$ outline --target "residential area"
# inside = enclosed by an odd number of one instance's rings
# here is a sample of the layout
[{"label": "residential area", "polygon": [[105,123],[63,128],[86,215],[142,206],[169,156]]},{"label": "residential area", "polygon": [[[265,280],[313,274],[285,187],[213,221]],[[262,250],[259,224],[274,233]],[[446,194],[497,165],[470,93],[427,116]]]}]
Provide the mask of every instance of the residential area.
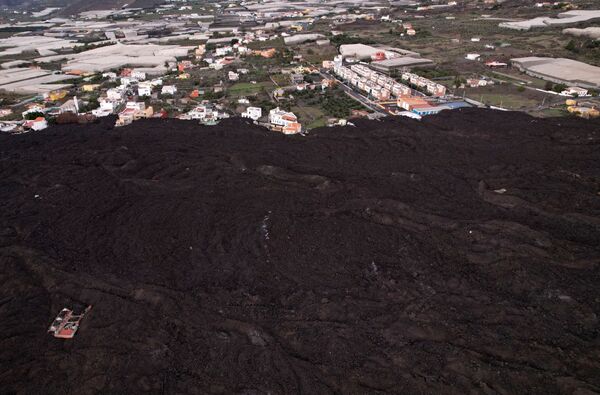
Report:
[{"label": "residential area", "polygon": [[[102,117],[115,116],[115,126],[124,126],[143,118],[176,118],[210,125],[230,117],[243,117],[277,132],[288,134],[305,133],[317,127],[352,124],[353,119],[363,117],[406,116],[417,120],[446,110],[475,107],[523,111],[536,116],[579,116],[587,118],[599,117],[600,51],[593,24],[600,20],[600,11],[589,9],[594,2],[536,3],[515,9],[512,1],[382,2],[291,3],[272,1],[172,1],[153,8],[128,8],[86,11],[65,17],[59,8],[46,8],[36,12],[21,12],[3,7],[0,41],[0,131],[11,133],[41,130],[54,123],[86,123]],[[532,33],[551,38],[554,45],[542,44],[534,39]],[[528,23],[527,15],[547,14]],[[502,16],[510,11],[511,15],[523,13],[523,19]]]}]

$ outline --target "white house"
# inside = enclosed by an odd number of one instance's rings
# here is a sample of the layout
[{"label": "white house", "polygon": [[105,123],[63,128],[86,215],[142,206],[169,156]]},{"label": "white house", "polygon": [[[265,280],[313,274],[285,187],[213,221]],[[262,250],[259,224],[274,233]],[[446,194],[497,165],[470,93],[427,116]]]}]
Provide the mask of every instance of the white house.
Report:
[{"label": "white house", "polygon": [[229,80],[232,81],[238,81],[240,76],[239,73],[233,72],[234,71],[229,71],[228,76]]},{"label": "white house", "polygon": [[271,124],[273,129],[283,132],[285,134],[295,134],[301,132],[301,125],[298,121],[297,117],[291,112],[286,112],[278,107],[269,111],[269,120]]},{"label": "white house", "polygon": [[217,112],[213,110],[213,108],[209,106],[203,105],[199,105],[191,111],[187,113],[190,119],[196,119],[204,122],[207,121],[212,121],[217,119]]},{"label": "white house", "polygon": [[104,98],[101,98],[99,101],[99,105],[101,109],[113,112],[116,109],[117,105],[118,104],[113,101],[111,101]]},{"label": "white house", "polygon": [[145,104],[144,102],[131,102],[131,101],[126,103],[126,109],[132,109],[138,111],[143,111],[146,109]]},{"label": "white house", "polygon": [[244,112],[240,115],[245,118],[249,118],[255,121],[262,117],[262,109],[259,107],[248,107],[245,112]]},{"label": "white house", "polygon": [[106,91],[107,99],[115,101],[119,101],[123,99],[124,95],[124,91],[121,89],[115,88],[111,88]]},{"label": "white house", "polygon": [[117,74],[113,72],[106,72],[102,74],[102,77],[110,80],[111,81],[115,81],[117,78]]},{"label": "white house", "polygon": [[41,117],[39,117],[33,120],[27,121],[22,125],[26,128],[29,129],[36,131],[42,130],[48,127],[48,124],[45,118]]},{"label": "white house", "polygon": [[141,71],[135,70],[134,69],[131,73],[131,77],[136,80],[138,81],[142,81],[146,80],[146,73]]},{"label": "white house", "polygon": [[163,84],[163,82],[162,78],[157,78],[150,81],[149,82],[153,87],[160,86],[164,85]]},{"label": "white house", "polygon": [[293,122],[297,122],[297,117],[291,112],[286,112],[278,107],[273,109],[269,113],[269,122],[274,125],[280,126],[284,126],[288,124]]},{"label": "white house", "polygon": [[152,86],[149,84],[139,84],[138,87],[138,96],[143,96],[141,97],[147,96],[151,96],[152,94]]},{"label": "white house", "polygon": [[220,47],[215,49],[215,55],[218,56],[224,56],[232,52],[233,50],[234,49],[230,46],[223,46],[225,47]]},{"label": "white house", "polygon": [[91,111],[92,115],[93,115],[98,118],[104,117],[112,114],[112,112],[104,110],[100,107]]},{"label": "white house", "polygon": [[92,115],[93,115],[98,118],[107,116],[112,114],[112,112],[104,110],[103,109],[99,107],[100,108],[94,109],[91,111]]},{"label": "white house", "polygon": [[92,110],[92,114],[96,116],[97,117],[102,117],[107,116],[113,113],[117,107],[117,103],[106,98],[101,98],[99,101],[99,107],[96,109]]},{"label": "white house", "polygon": [[166,95],[164,94],[173,95],[177,92],[177,87],[174,85],[166,85],[162,87],[161,94]]},{"label": "white house", "polygon": [[568,96],[576,96],[580,97],[589,95],[588,94],[588,90],[583,88],[575,87],[569,87],[560,93],[563,95]]},{"label": "white house", "polygon": [[134,78],[129,76],[130,77],[122,77],[120,78],[120,82],[122,87],[126,87],[136,82],[138,82],[139,81]]}]

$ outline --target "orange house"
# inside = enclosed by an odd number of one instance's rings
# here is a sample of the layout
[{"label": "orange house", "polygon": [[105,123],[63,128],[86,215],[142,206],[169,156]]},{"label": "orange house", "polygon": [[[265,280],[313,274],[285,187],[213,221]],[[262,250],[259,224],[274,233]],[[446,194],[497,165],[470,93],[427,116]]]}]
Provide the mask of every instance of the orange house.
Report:
[{"label": "orange house", "polygon": [[271,49],[259,50],[252,52],[256,55],[263,56],[261,57],[267,58],[271,58],[275,55],[276,51],[275,48],[269,48]]}]

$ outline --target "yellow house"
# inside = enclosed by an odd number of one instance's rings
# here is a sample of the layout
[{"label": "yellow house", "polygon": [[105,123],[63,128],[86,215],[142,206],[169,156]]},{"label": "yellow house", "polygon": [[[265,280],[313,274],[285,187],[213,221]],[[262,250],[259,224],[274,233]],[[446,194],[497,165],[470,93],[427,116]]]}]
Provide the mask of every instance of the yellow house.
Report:
[{"label": "yellow house", "polygon": [[179,74],[177,78],[180,79],[189,79],[190,75],[187,73],[181,73],[183,74]]},{"label": "yellow house", "polygon": [[154,114],[153,108],[152,106],[148,106],[143,112],[142,118],[151,118]]},{"label": "yellow house", "polygon": [[57,101],[62,99],[66,97],[68,92],[65,90],[57,90],[59,91],[54,91],[49,93],[48,96],[48,100],[51,101]]},{"label": "yellow house", "polygon": [[572,113],[577,115],[583,118],[595,118],[600,116],[600,111],[594,108],[585,107],[569,106],[567,109],[569,113]]},{"label": "yellow house", "polygon": [[565,103],[568,106],[575,106],[577,105],[577,101],[572,99],[567,99]]},{"label": "yellow house", "polygon": [[82,90],[85,92],[91,92],[96,90],[101,86],[98,84],[87,84],[82,86]]}]

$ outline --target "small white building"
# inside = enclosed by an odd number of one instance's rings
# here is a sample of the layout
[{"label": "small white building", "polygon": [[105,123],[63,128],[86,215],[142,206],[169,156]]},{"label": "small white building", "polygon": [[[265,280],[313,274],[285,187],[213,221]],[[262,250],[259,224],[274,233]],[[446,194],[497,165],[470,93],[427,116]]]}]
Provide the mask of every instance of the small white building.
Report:
[{"label": "small white building", "polygon": [[240,76],[239,73],[233,72],[234,71],[229,71],[228,75],[228,79],[231,81],[238,81]]},{"label": "small white building", "polygon": [[187,114],[189,118],[195,120],[199,120],[203,122],[209,121],[213,121],[217,120],[218,116],[217,112],[210,106],[204,105],[200,105],[192,110]]},{"label": "small white building", "polygon": [[122,87],[127,87],[132,84],[139,81],[130,76],[128,77],[122,77],[120,78],[120,82]]},{"label": "small white building", "polygon": [[118,104],[118,103],[110,100],[106,98],[101,98],[99,101],[99,107],[96,109],[92,110],[92,114],[96,116],[97,117],[102,117],[107,116],[111,114],[115,111]]},{"label": "small white building", "polygon": [[27,129],[30,129],[36,131],[42,130],[48,127],[48,124],[46,119],[42,117],[39,117],[33,120],[27,121],[22,125]]},{"label": "small white building", "polygon": [[468,60],[478,60],[480,56],[480,54],[472,53],[468,54],[467,54],[465,58]]},{"label": "small white building", "polygon": [[114,101],[118,101],[123,99],[124,95],[124,91],[122,89],[116,88],[111,88],[106,91],[107,100],[108,99]]},{"label": "small white building", "polygon": [[162,87],[161,94],[166,95],[164,94],[173,95],[176,93],[177,93],[177,87],[174,85],[166,85]]},{"label": "small white building", "polygon": [[297,122],[297,118],[294,113],[284,111],[278,107],[273,109],[269,113],[269,122],[274,125],[281,126],[285,126],[290,123]]},{"label": "small white building", "polygon": [[162,78],[156,78],[148,82],[154,87],[161,86],[163,85],[163,81]]},{"label": "small white building", "polygon": [[134,70],[131,73],[131,77],[136,80],[138,81],[142,81],[146,80],[146,73],[142,71]]},{"label": "small white building", "polygon": [[588,90],[583,88],[575,87],[568,87],[563,92],[562,90],[561,95],[570,96],[577,96],[579,97],[588,96]]},{"label": "small white building", "polygon": [[103,78],[108,79],[111,81],[116,81],[117,77],[117,74],[114,72],[106,72],[102,74],[102,76]]},{"label": "small white building", "polygon": [[132,109],[138,111],[143,111],[147,108],[146,107],[144,102],[131,102],[131,101],[126,103],[126,109]]},{"label": "small white building", "polygon": [[232,52],[233,50],[234,49],[230,46],[223,46],[225,47],[220,47],[215,49],[215,55],[218,56],[224,56]]},{"label": "small white building", "polygon": [[245,118],[249,118],[255,121],[256,121],[262,117],[262,109],[259,107],[248,107],[245,112],[244,112],[240,115]]},{"label": "small white building", "polygon": [[151,96],[152,94],[152,86],[149,84],[139,84],[138,87],[138,96],[144,97]]},{"label": "small white building", "polygon": [[278,107],[269,111],[269,120],[272,126],[272,129],[283,132],[285,134],[295,134],[301,132],[301,125],[298,120],[295,114],[291,112],[286,112]]}]

